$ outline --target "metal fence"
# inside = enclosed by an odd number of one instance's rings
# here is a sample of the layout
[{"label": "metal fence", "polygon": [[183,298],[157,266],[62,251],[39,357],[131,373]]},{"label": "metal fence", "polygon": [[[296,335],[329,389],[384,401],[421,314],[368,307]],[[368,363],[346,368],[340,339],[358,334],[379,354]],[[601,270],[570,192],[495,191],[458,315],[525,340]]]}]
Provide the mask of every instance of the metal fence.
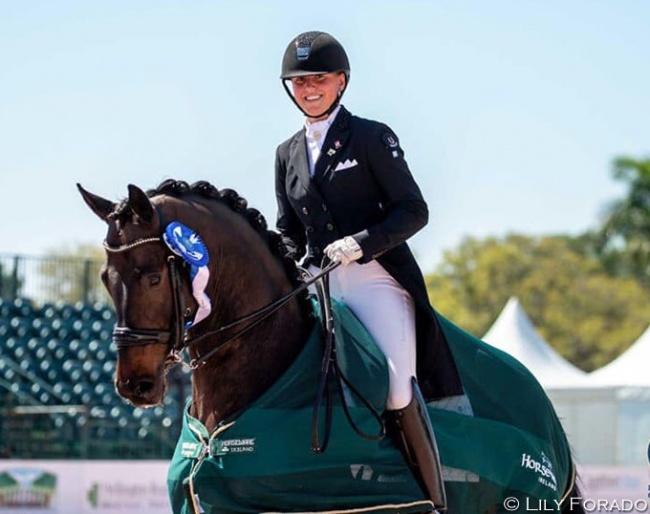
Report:
[{"label": "metal fence", "polygon": [[126,459],[170,459],[173,453],[177,437],[180,432],[180,424],[175,420],[168,419],[155,421],[145,428],[133,423],[125,423],[121,420],[96,416],[91,407],[79,405],[62,406],[8,407],[0,409],[0,428],[2,432],[2,439],[0,443],[0,458],[39,459],[98,459],[103,460]]},{"label": "metal fence", "polygon": [[[189,392],[189,377],[177,367],[168,374],[168,391],[165,406],[138,418],[125,402],[117,402],[118,409],[111,408],[115,393],[110,382],[97,371],[116,358],[115,349],[111,349],[110,330],[103,330],[88,337],[84,336],[85,314],[102,313],[111,302],[99,278],[101,261],[70,257],[30,257],[22,255],[0,254],[0,458],[117,459],[169,459],[181,426],[182,407]],[[50,371],[71,357],[73,363],[86,365],[76,383],[58,373],[47,375]],[[80,402],[87,387],[96,386],[102,380],[106,381],[105,403],[97,405]],[[101,358],[96,355],[65,357],[61,349],[72,350],[75,344],[86,354],[93,344],[104,351]],[[70,401],[59,395],[61,388],[83,385],[82,392]],[[77,331],[76,322],[82,327]]]},{"label": "metal fence", "polygon": [[[106,395],[115,396],[106,406],[92,399],[83,404],[77,401],[46,405],[30,395],[22,392],[0,377],[0,459],[170,459],[182,426],[183,407],[191,390],[188,374],[178,367],[171,370],[167,377],[168,388],[164,404],[150,409],[135,408],[117,397],[111,385],[106,388]],[[36,378],[32,384],[40,387],[41,382]],[[0,347],[0,361],[4,358]],[[83,377],[79,383],[84,383]]]},{"label": "metal fence", "polygon": [[26,298],[38,303],[58,302],[77,303],[75,302],[93,303],[98,302],[107,303],[109,299],[99,278],[101,261],[68,257],[32,257],[21,255],[0,253],[0,298],[10,300],[17,298]]}]

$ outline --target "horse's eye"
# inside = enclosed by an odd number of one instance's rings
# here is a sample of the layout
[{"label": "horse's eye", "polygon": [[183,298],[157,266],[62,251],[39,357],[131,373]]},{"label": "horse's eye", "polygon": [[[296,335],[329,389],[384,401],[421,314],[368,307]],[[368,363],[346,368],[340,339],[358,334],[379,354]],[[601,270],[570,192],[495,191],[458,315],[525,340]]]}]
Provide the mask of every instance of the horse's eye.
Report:
[{"label": "horse's eye", "polygon": [[156,274],[152,274],[149,276],[149,280],[150,286],[154,286],[158,285],[161,281],[161,275],[158,273],[154,273]]}]

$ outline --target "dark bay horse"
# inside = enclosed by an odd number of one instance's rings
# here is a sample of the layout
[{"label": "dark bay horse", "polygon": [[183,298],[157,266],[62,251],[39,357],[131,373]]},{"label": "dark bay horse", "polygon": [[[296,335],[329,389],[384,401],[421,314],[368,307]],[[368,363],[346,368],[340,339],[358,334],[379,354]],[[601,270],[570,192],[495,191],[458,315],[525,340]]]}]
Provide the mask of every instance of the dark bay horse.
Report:
[{"label": "dark bay horse", "polygon": [[[178,465],[170,471],[170,493],[175,513],[216,512],[307,512],[420,512],[432,510],[403,472],[406,467],[391,441],[363,442],[353,437],[328,452],[344,458],[358,449],[361,461],[346,462],[334,489],[325,483],[311,484],[306,464],[317,466],[326,458],[292,451],[294,435],[283,438],[283,433],[310,423],[295,399],[269,394],[270,389],[311,394],[310,384],[319,378],[292,373],[312,361],[305,348],[317,329],[306,292],[288,297],[302,283],[296,266],[287,256],[279,235],[269,230],[262,215],[232,190],[218,190],[205,181],[191,185],[170,179],[148,193],[130,184],[127,199],[116,203],[79,188],[85,202],[109,226],[104,243],[107,257],[101,277],[115,305],[117,324],[113,335],[119,349],[115,381],[118,393],[137,407],[160,405],[166,392],[166,373],[187,352],[192,370],[192,399],[186,414],[186,425],[174,458]],[[459,365],[465,388],[478,394],[470,398],[474,416],[462,415],[432,406],[429,412],[438,434],[452,514],[531,511],[583,512],[566,438],[544,392],[521,366],[442,319],[446,335],[466,365]],[[477,377],[495,367],[486,378],[503,377],[503,390],[512,390],[512,402],[497,390],[495,403],[478,399],[486,388]],[[287,465],[304,462],[285,484],[275,481],[273,470]],[[268,317],[249,317],[285,296],[288,300]],[[236,431],[248,419],[262,431],[251,438]],[[175,241],[168,240],[175,223],[190,231]],[[374,503],[369,499],[386,493],[393,489],[398,498]],[[465,496],[481,484],[480,499],[469,503]],[[283,445],[263,456],[265,440]],[[345,493],[339,484],[353,480],[354,493]],[[182,246],[186,239],[200,240],[199,246]],[[503,455],[511,456],[506,464],[494,464]],[[231,465],[235,453],[245,454],[237,464]],[[210,471],[208,478],[199,478],[200,471]],[[368,453],[375,451],[382,456],[374,460]],[[267,460],[251,461],[253,453]],[[339,472],[328,462],[328,473]],[[340,494],[350,505],[335,500]],[[521,416],[530,418],[524,423],[514,418]],[[222,434],[240,434],[226,439]]]}]

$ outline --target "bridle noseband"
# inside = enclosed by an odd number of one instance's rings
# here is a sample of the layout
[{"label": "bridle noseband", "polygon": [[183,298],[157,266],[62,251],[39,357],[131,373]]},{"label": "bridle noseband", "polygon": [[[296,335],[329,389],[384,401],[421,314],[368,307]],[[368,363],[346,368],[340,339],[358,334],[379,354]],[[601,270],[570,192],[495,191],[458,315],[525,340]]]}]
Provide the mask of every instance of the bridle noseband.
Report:
[{"label": "bridle noseband", "polygon": [[[177,257],[173,254],[169,254],[167,260],[170,276],[174,314],[174,325],[172,330],[148,329],[142,329],[116,326],[113,331],[113,340],[119,349],[134,346],[142,346],[150,344],[166,344],[169,348],[169,361],[180,361],[180,354],[186,345],[185,338],[182,287],[182,283],[177,266]],[[108,253],[122,253],[143,245],[151,243],[163,243],[162,237],[158,236],[138,239],[130,243],[118,246],[111,246],[107,241],[103,241],[103,246]]]}]

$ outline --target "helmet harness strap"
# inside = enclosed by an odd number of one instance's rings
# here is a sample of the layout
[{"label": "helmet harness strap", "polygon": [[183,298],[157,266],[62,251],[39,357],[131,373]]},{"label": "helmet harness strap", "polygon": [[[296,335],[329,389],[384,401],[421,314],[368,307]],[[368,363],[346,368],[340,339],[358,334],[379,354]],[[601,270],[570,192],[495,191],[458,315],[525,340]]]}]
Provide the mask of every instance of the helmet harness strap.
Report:
[{"label": "helmet harness strap", "polygon": [[291,79],[287,78],[282,80],[282,84],[287,94],[299,110],[308,118],[320,118],[324,116],[329,116],[336,108],[339,104],[344,93],[347,88],[349,78],[347,74],[344,74],[346,78],[345,82],[345,86],[340,91],[335,100],[328,109],[319,114],[315,115],[310,115],[300,106],[295,97],[292,93],[287,83]]}]

